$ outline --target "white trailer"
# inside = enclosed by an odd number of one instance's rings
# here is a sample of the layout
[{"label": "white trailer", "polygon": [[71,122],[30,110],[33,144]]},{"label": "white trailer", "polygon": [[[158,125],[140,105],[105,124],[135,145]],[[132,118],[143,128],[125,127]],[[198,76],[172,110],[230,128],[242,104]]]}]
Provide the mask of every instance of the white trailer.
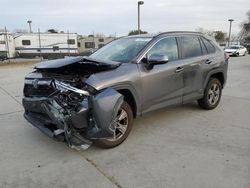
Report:
[{"label": "white trailer", "polygon": [[80,55],[89,55],[98,49],[102,47],[108,43],[116,39],[113,37],[100,37],[91,35],[87,37],[84,37],[82,36],[78,38],[78,50]]},{"label": "white trailer", "polygon": [[15,46],[13,36],[8,33],[0,33],[0,60],[2,60],[15,57]]},{"label": "white trailer", "polygon": [[77,34],[75,33],[24,33],[20,34],[17,34],[14,36],[16,53],[19,57],[32,57],[41,56],[45,58],[55,58],[74,55],[78,54],[77,39]]}]

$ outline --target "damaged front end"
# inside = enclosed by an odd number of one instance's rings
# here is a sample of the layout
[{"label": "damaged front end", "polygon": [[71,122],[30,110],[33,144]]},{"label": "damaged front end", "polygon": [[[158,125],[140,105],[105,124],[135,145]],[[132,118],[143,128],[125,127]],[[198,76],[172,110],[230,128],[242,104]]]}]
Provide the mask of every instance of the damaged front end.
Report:
[{"label": "damaged front end", "polygon": [[[113,138],[115,129],[116,117],[123,102],[123,96],[111,87],[101,91],[98,91],[82,82],[77,84],[76,81],[72,82],[66,81],[59,79],[51,79],[47,80],[35,79],[31,80],[27,79],[25,87],[30,87],[29,84],[33,86],[33,89],[31,93],[36,89],[38,91],[36,95],[27,94],[27,88],[24,89],[23,105],[25,110],[24,116],[29,122],[51,138],[62,141],[66,141],[71,148],[82,149],[87,149],[95,139],[108,139]],[[47,91],[47,95],[42,92]],[[41,90],[39,93],[39,87]]]}]

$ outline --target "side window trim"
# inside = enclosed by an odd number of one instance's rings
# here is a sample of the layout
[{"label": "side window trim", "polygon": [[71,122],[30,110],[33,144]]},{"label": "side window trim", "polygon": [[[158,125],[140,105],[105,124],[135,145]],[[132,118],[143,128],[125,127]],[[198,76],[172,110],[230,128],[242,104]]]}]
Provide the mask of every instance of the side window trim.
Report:
[{"label": "side window trim", "polygon": [[[199,37],[199,40],[202,52],[203,56],[206,55],[208,55],[208,53],[209,55],[208,50],[201,37]],[[205,49],[206,51],[204,54],[202,46],[202,44]]]},{"label": "side window trim", "polygon": [[184,59],[182,48],[181,43],[181,38],[180,40],[181,36],[178,36],[176,37],[178,50],[179,55],[179,59]]},{"label": "side window trim", "polygon": [[[216,47],[210,42],[211,41],[203,37],[201,37],[201,39],[203,43],[206,48],[207,52],[207,54],[212,54],[216,53]],[[212,46],[214,51],[211,53],[209,51],[206,45],[205,44],[204,40],[205,42],[205,40]]]}]

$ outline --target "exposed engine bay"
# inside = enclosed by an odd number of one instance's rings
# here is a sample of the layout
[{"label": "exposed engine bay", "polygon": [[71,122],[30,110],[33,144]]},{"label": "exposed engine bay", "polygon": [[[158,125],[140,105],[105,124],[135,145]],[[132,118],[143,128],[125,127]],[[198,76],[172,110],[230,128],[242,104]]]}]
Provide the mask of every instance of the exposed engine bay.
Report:
[{"label": "exposed engine bay", "polygon": [[111,87],[98,92],[96,89],[85,83],[85,81],[91,74],[116,68],[120,64],[100,62],[87,58],[78,57],[64,60],[64,62],[55,60],[51,62],[39,65],[35,67],[36,70],[25,77],[25,82],[23,104],[25,110],[24,117],[33,125],[49,136],[57,140],[63,141],[65,140],[71,148],[82,149],[87,149],[95,139],[105,139],[112,138],[114,134],[115,128],[114,129],[117,113],[123,102],[123,96]]}]

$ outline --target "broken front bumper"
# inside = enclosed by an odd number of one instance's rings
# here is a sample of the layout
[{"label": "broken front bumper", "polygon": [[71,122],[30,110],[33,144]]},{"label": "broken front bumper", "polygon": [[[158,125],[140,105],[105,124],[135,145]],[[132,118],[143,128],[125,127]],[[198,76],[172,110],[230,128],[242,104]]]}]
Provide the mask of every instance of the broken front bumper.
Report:
[{"label": "broken front bumper", "polygon": [[115,130],[114,125],[116,120],[116,116],[123,102],[123,96],[112,88],[106,89],[96,95],[87,95],[86,91],[81,90],[60,82],[55,82],[56,86],[53,86],[61,92],[75,92],[81,95],[86,95],[86,98],[77,104],[77,109],[71,109],[63,107],[54,99],[50,97],[40,97],[36,98],[27,97],[23,98],[23,105],[25,110],[24,117],[34,126],[50,137],[57,140],[63,140],[65,139],[69,146],[78,149],[82,148],[85,149],[89,147],[94,139],[101,139],[112,138]]}]

